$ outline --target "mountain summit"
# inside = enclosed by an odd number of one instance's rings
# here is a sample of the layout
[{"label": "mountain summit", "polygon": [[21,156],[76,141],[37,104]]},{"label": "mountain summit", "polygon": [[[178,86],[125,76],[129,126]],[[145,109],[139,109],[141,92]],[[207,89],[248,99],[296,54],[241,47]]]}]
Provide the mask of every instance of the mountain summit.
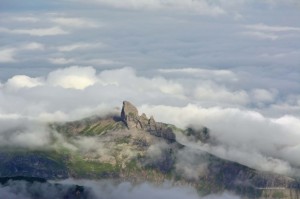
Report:
[{"label": "mountain summit", "polygon": [[127,101],[123,101],[123,105],[121,113],[121,120],[125,123],[129,130],[130,129],[142,129],[142,126],[139,115],[138,114],[138,109],[131,103]]},{"label": "mountain summit", "polygon": [[173,143],[176,139],[175,133],[173,132],[172,128],[167,125],[162,123],[156,122],[152,116],[148,119],[145,113],[144,113],[140,116],[139,117],[138,109],[131,103],[127,101],[123,101],[123,105],[121,113],[121,119],[125,124],[128,128],[130,130],[136,129],[139,130],[143,130],[149,132],[149,133],[158,137],[162,137],[167,140]]}]

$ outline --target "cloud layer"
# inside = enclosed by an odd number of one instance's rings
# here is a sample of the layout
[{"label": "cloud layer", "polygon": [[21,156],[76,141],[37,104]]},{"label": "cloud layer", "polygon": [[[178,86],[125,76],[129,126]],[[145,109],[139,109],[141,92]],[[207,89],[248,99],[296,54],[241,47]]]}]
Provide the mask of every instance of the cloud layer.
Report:
[{"label": "cloud layer", "polygon": [[[98,72],[92,67],[82,67],[74,66],[66,68],[55,70],[44,76],[31,77],[24,75],[16,75],[4,82],[0,89],[1,116],[0,121],[3,127],[0,132],[3,141],[0,145],[5,146],[39,147],[43,145],[51,143],[51,134],[43,124],[52,121],[68,121],[94,115],[104,115],[112,112],[116,112],[114,107],[120,107],[123,100],[128,100],[138,105],[141,112],[154,116],[156,120],[177,125],[178,127],[185,128],[189,126],[200,128],[204,125],[211,129],[211,135],[216,144],[206,144],[186,142],[184,139],[180,141],[196,150],[207,151],[220,157],[241,163],[256,169],[291,175],[298,175],[298,169],[300,162],[296,159],[300,148],[298,131],[300,118],[296,115],[290,115],[270,116],[264,115],[264,107],[268,106],[270,111],[279,112],[271,106],[279,106],[282,99],[278,98],[278,93],[272,90],[261,89],[253,89],[235,90],[231,85],[240,79],[239,75],[227,70],[186,69],[189,80],[175,77],[178,70],[160,71],[159,76],[146,77],[137,74],[133,68],[123,68]],[[172,76],[161,76],[166,73]],[[233,78],[229,82],[227,77]],[[200,167],[195,169],[201,169],[205,164]],[[189,74],[189,70],[194,72]]]},{"label": "cloud layer", "polygon": [[[4,0],[1,5],[8,11],[1,13],[0,28],[1,41],[0,56],[1,73],[0,78],[4,81],[17,73],[32,75],[43,75],[54,68],[65,67],[71,65],[92,66],[98,69],[118,68],[128,66],[135,68],[139,73],[154,73],[159,69],[169,70],[174,69],[192,68],[197,69],[224,70],[228,69],[235,72],[250,74],[249,82],[254,78],[256,83],[264,84],[258,81],[265,77],[264,71],[267,70],[271,79],[276,79],[280,75],[284,77],[286,84],[291,70],[298,76],[299,51],[298,34],[300,25],[298,21],[299,13],[296,1],[253,1],[249,2],[236,0],[230,2],[221,0],[213,1],[202,0],[174,1],[163,1],[159,0],[145,1],[117,1],[95,0],[83,1],[77,0],[70,5],[70,1],[62,1],[58,4],[41,2],[37,3],[23,2],[22,4]],[[38,43],[44,46],[42,51],[34,51],[27,49],[20,50],[20,43]],[[35,9],[30,5],[36,5]],[[48,12],[43,11],[46,7]],[[64,12],[59,11],[64,8]],[[287,68],[286,72],[283,68]]]}]

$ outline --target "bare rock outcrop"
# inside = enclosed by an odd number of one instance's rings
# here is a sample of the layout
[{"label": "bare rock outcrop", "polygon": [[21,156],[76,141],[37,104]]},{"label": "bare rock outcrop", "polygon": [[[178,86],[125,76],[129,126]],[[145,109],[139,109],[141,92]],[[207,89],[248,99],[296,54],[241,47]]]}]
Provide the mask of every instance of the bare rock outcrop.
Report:
[{"label": "bare rock outcrop", "polygon": [[142,127],[139,120],[140,120],[140,117],[139,117],[137,108],[130,103],[131,102],[125,101],[124,100],[121,113],[121,117],[122,121],[126,124],[129,129],[142,129]]},{"label": "bare rock outcrop", "polygon": [[141,116],[139,116],[138,109],[131,103],[127,101],[124,101],[121,113],[121,120],[125,123],[129,130],[130,129],[143,130],[148,132],[153,135],[158,137],[162,137],[167,140],[173,143],[176,139],[176,137],[172,129],[167,126],[166,124],[157,122],[155,120],[152,115],[149,120],[144,112]]}]

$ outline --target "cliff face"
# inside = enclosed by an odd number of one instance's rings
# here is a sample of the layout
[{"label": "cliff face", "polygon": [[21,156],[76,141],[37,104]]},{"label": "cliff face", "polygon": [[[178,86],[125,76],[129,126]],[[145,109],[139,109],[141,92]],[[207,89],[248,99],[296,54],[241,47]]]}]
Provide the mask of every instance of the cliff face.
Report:
[{"label": "cliff face", "polygon": [[[176,168],[178,161],[178,154],[188,148],[176,142],[176,134],[181,133],[189,139],[195,139],[202,142],[210,142],[209,129],[205,128],[197,131],[191,128],[181,130],[170,125],[158,122],[152,117],[148,118],[144,113],[139,115],[137,108],[129,102],[124,101],[120,116],[108,116],[104,118],[94,117],[72,122],[50,124],[51,129],[64,138],[65,143],[56,143],[57,140],[53,140],[55,146],[47,150],[25,150],[3,149],[0,155],[0,177],[18,176],[39,177],[50,179],[78,178],[128,180],[136,183],[146,181],[162,183],[167,179],[175,183],[192,185],[202,193],[217,193],[226,190],[231,191],[248,198],[281,198],[298,199],[300,184],[294,179],[284,176],[268,173],[260,172],[239,164],[221,159],[200,150],[197,158],[207,162],[207,170],[196,178],[189,178]],[[191,169],[187,163],[181,161],[181,166]],[[70,145],[74,148],[64,147]]]}]

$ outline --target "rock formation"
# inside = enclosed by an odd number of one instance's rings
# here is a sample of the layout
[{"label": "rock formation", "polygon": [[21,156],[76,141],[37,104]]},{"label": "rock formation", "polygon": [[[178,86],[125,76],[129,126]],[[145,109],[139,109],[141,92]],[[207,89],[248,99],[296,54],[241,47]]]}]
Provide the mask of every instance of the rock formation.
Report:
[{"label": "rock formation", "polygon": [[131,104],[131,103],[127,101],[123,101],[123,105],[121,113],[121,118],[123,122],[127,125],[128,129],[142,129],[142,127],[140,123],[140,117],[139,117],[137,108]]},{"label": "rock formation", "polygon": [[153,135],[158,137],[162,137],[167,140],[173,142],[177,139],[172,129],[167,125],[163,123],[159,123],[154,120],[153,116],[151,116],[149,120],[144,112],[141,116],[139,116],[138,109],[131,103],[127,101],[124,101],[121,113],[121,119],[126,125],[130,130],[143,130],[148,132]]}]

